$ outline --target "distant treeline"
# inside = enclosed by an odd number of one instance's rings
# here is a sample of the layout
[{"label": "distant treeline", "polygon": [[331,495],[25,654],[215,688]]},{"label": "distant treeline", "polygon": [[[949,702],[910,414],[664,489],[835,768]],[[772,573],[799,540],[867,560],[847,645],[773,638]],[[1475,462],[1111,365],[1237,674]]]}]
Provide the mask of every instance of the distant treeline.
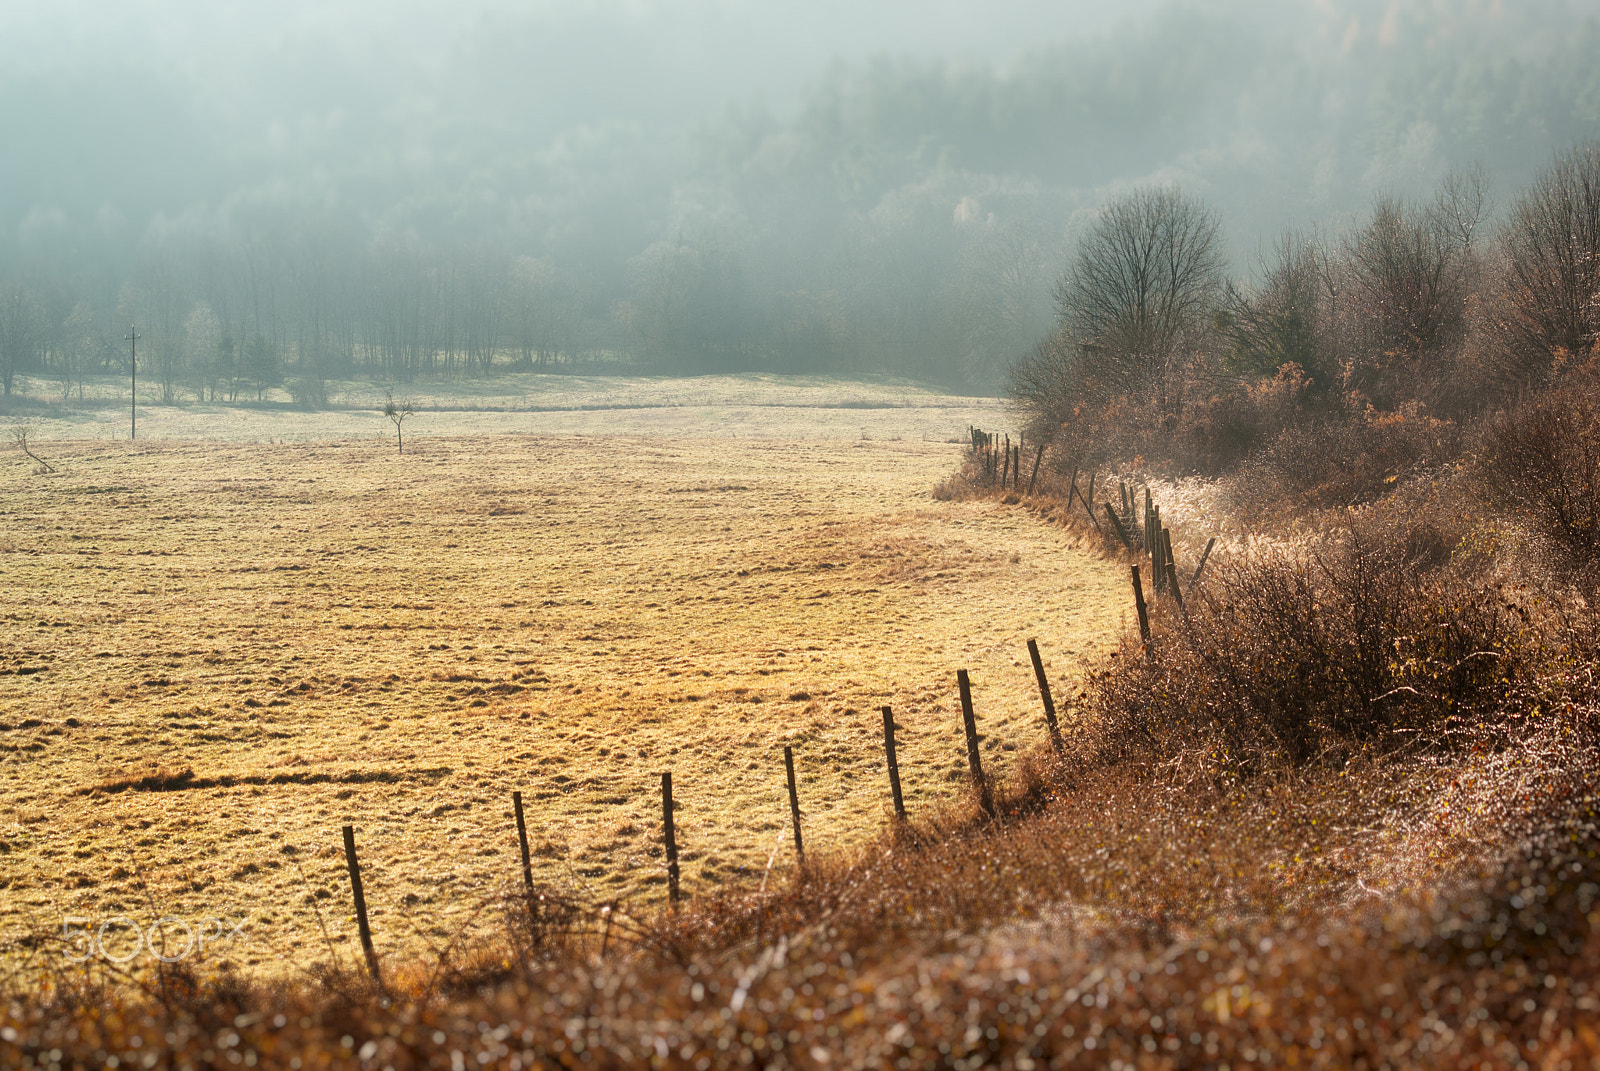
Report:
[{"label": "distant treeline", "polygon": [[59,380],[65,397],[81,391],[86,377],[127,370],[130,326],[139,333],[140,375],[159,385],[164,400],[235,401],[286,385],[302,404],[319,404],[324,380],[369,376],[389,381],[582,367],[696,373],[763,370],[825,373],[880,372],[954,383],[992,380],[987,364],[1022,350],[1049,322],[1037,238],[979,223],[927,251],[925,267],[910,280],[881,275],[858,286],[786,289],[732,252],[712,244],[656,243],[630,262],[628,290],[620,297],[588,278],[563,272],[546,259],[509,253],[490,244],[439,247],[414,240],[346,244],[308,224],[289,230],[148,253],[129,277],[71,277],[36,264],[0,279],[0,385],[9,396],[19,373],[41,374]]}]

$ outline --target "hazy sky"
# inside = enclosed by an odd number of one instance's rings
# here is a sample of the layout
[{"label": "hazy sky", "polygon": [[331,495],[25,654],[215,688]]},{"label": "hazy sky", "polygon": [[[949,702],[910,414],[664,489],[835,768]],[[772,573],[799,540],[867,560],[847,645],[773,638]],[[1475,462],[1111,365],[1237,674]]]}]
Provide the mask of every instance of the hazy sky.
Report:
[{"label": "hazy sky", "polygon": [[[685,75],[720,74],[733,94],[762,89],[777,92],[835,56],[848,59],[885,51],[1004,60],[1035,44],[1101,31],[1118,19],[1156,8],[1155,0],[1122,0],[1118,3],[1026,0],[855,0],[631,0],[548,0],[520,3],[497,0],[282,0],[272,3],[201,0],[10,0],[0,7],[0,34],[7,63],[55,64],[153,49],[163,62],[190,62],[203,67],[291,42],[327,37],[379,52],[401,50],[423,57],[438,57],[463,36],[508,25],[537,25],[556,37],[581,40],[593,34],[594,60],[604,65],[605,34],[626,40],[650,36]],[[700,70],[709,61],[717,71]]]}]

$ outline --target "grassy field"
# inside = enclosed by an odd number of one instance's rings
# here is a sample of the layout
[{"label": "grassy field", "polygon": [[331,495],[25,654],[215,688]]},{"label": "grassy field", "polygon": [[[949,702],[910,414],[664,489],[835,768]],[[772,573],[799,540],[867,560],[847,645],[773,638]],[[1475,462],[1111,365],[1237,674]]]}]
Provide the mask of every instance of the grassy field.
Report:
[{"label": "grassy field", "polygon": [[1004,771],[1009,753],[1043,733],[1024,642],[1037,636],[1061,697],[1082,659],[1111,645],[1124,616],[1124,578],[1055,528],[994,502],[933,502],[929,490],[959,457],[947,441],[985,412],[934,406],[857,419],[874,437],[766,438],[807,424],[790,407],[753,408],[740,436],[669,437],[618,419],[616,436],[472,435],[478,415],[418,413],[405,457],[376,429],[360,438],[291,443],[72,440],[35,421],[55,475],[38,475],[18,453],[1,469],[0,582],[7,596],[0,626],[0,923],[8,937],[61,930],[63,918],[220,918],[245,927],[220,950],[225,961],[256,970],[307,964],[352,940],[339,826],[356,825],[380,952],[419,951],[494,921],[473,912],[519,872],[509,792],[527,798],[537,877],[627,905],[663,897],[657,773],[674,771],[686,890],[703,892],[725,876],[789,866],[781,746],[795,745],[809,842],[821,848],[865,841],[888,811],[878,706],[895,707],[910,808],[957,793],[964,764],[954,670],[970,669],[989,761]]}]

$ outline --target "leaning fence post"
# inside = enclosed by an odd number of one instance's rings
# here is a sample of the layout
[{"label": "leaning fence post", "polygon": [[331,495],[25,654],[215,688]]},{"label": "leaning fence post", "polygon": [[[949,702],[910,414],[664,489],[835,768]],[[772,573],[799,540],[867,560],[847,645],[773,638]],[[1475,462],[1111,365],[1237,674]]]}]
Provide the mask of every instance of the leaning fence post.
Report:
[{"label": "leaning fence post", "polygon": [[979,749],[979,737],[977,733],[968,673],[965,669],[960,669],[957,676],[962,707],[970,773],[979,791],[980,805],[985,814],[992,818],[996,812],[990,788],[983,774]]},{"label": "leaning fence post", "polygon": [[1039,687],[1052,746],[1057,756],[1061,757],[1064,753],[1064,747],[1050,690],[1036,640],[1028,639],[1027,644]]},{"label": "leaning fence post", "polygon": [[1029,487],[1027,493],[1031,496],[1034,491],[1036,479],[1040,466],[1045,448],[1042,444],[1037,449],[1036,460],[1031,472]]},{"label": "leaning fence post", "polygon": [[[1078,495],[1079,500],[1083,505],[1090,520],[1097,532],[1101,529],[1092,507],[1092,501],[1081,492]],[[1091,473],[1090,488],[1091,496],[1095,476]]]},{"label": "leaning fence post", "polygon": [[1216,537],[1211,537],[1206,546],[1190,583],[1190,592],[1193,593],[1194,588],[1198,581],[1216,541]]},{"label": "leaning fence post", "polygon": [[533,886],[531,874],[531,860],[525,824],[521,791],[513,791],[512,796],[525,885],[530,894]]},{"label": "leaning fence post", "polygon": [[1150,591],[1160,594],[1166,590],[1166,552],[1163,548],[1162,534],[1166,529],[1162,522],[1162,507],[1157,506],[1152,517],[1155,523],[1154,533],[1155,539],[1150,545]]},{"label": "leaning fence post", "polygon": [[673,812],[672,777],[671,772],[663,772],[661,776],[664,823],[664,836],[669,889],[669,901],[675,905],[680,900],[680,873]]},{"label": "leaning fence post", "polygon": [[359,864],[356,851],[353,826],[345,824],[342,828],[345,851],[357,917],[359,937],[371,976],[375,984],[382,988],[382,981],[377,957],[373,945]]},{"label": "leaning fence post", "polygon": [[1146,653],[1149,653],[1150,634],[1147,607],[1142,588],[1139,565],[1131,565],[1132,584],[1140,630],[1141,639],[1146,648]]},{"label": "leaning fence post", "polygon": [[1165,529],[1162,534],[1164,554],[1164,572],[1169,578],[1169,587],[1178,605],[1181,614],[1186,618],[1187,612],[1173,553],[1170,529]]},{"label": "leaning fence post", "polygon": [[1128,535],[1111,504],[1108,502],[1103,505],[1106,512],[1116,534],[1127,551],[1132,552],[1132,544]]},{"label": "leaning fence post", "polygon": [[897,760],[895,736],[895,727],[890,706],[886,705],[881,708],[883,720],[884,743],[895,815],[897,820],[904,821],[907,817],[903,799]]},{"label": "leaning fence post", "polygon": [[793,837],[799,864],[803,869],[805,860],[800,820],[800,812],[792,747],[786,744],[783,749],[793,830]]}]

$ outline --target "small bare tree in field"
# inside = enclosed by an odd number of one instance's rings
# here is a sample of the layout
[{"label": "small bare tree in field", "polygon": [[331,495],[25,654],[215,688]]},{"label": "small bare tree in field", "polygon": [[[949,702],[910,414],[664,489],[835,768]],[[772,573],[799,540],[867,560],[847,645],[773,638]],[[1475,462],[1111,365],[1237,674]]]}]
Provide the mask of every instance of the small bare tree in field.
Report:
[{"label": "small bare tree in field", "polygon": [[407,398],[396,402],[391,391],[385,391],[385,403],[381,412],[396,426],[397,440],[397,452],[403,455],[403,443],[402,426],[405,419],[412,415],[414,411],[411,403]]},{"label": "small bare tree in field", "polygon": [[40,474],[55,473],[57,469],[33,452],[29,444],[30,429],[25,425],[19,424],[13,426],[11,430],[11,437],[26,456],[36,463],[37,467],[36,471]]}]

